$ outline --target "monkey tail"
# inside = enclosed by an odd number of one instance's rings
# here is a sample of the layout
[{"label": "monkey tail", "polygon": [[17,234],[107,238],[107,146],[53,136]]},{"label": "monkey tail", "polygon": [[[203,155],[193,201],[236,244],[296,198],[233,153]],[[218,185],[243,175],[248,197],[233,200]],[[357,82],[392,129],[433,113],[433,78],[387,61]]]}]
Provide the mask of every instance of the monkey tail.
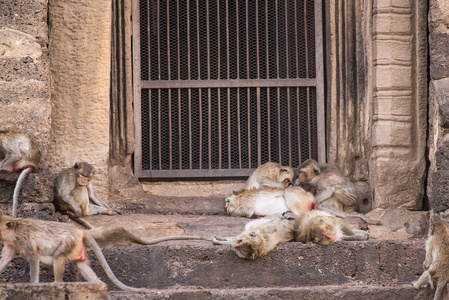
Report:
[{"label": "monkey tail", "polygon": [[13,197],[13,202],[12,217],[15,218],[17,217],[17,212],[19,197],[19,195],[23,182],[29,173],[33,171],[33,169],[32,167],[28,167],[22,171],[19,177],[14,190]]},{"label": "monkey tail", "polygon": [[156,244],[162,242],[174,240],[203,240],[210,241],[213,239],[209,237],[195,236],[164,236],[166,237],[162,237],[149,240],[137,238],[137,239],[132,242],[135,242],[144,245],[151,245]]},{"label": "monkey tail", "polygon": [[148,293],[153,292],[152,290],[144,288],[138,288],[130,287],[118,280],[112,271],[103,254],[100,248],[93,237],[90,234],[86,233],[85,243],[93,250],[97,257],[101,265],[106,273],[108,277],[116,286],[125,291],[143,293]]}]

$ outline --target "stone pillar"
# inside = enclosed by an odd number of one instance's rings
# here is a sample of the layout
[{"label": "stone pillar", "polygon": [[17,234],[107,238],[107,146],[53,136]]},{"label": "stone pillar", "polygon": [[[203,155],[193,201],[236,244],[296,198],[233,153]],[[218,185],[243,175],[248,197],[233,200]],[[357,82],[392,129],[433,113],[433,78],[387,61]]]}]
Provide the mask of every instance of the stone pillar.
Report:
[{"label": "stone pillar", "polygon": [[53,171],[58,172],[63,168],[69,167],[78,161],[85,161],[95,166],[98,170],[93,181],[101,197],[108,199],[108,167],[110,132],[110,80],[111,40],[111,0],[49,0],[50,29],[50,47],[51,58],[50,63],[52,107],[52,140],[50,151],[52,156],[51,165]]},{"label": "stone pillar", "polygon": [[370,181],[374,197],[374,207],[389,208],[403,207],[409,209],[421,209],[424,193],[426,136],[427,98],[426,63],[427,56],[426,43],[426,16],[427,8],[426,1],[419,1],[403,0],[399,1],[387,0],[378,0],[374,2],[372,13],[373,18],[372,37],[372,56],[371,67],[372,85],[369,96],[372,103],[371,156],[369,162]]},{"label": "stone pillar", "polygon": [[428,173],[428,178],[427,193],[430,207],[438,212],[449,209],[449,99],[449,21],[449,1],[445,0],[430,0],[429,13],[429,37],[430,59],[429,113],[429,135],[428,142],[430,167]]}]

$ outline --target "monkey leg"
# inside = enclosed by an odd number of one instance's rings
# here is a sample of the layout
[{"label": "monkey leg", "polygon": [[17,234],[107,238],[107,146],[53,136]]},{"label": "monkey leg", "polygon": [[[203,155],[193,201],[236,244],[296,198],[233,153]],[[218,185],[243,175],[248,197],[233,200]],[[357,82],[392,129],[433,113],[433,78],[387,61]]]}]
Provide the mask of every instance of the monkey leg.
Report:
[{"label": "monkey leg", "polygon": [[437,286],[436,291],[434,296],[434,300],[440,300],[444,299],[443,297],[444,291],[446,288],[447,282],[444,278],[440,277],[437,282]]},{"label": "monkey leg", "polygon": [[361,230],[353,230],[353,234],[351,235],[342,235],[341,240],[348,241],[362,241],[367,240],[369,239],[369,235],[368,233]]},{"label": "monkey leg", "polygon": [[12,246],[8,245],[4,245],[4,247],[2,253],[2,257],[0,261],[0,273],[2,273],[7,267],[14,257],[16,253],[16,251]]},{"label": "monkey leg", "polygon": [[103,283],[88,264],[86,261],[77,261],[76,264],[77,269],[79,270],[82,276],[86,281],[94,283]]},{"label": "monkey leg", "polygon": [[93,201],[96,205],[109,209],[110,207],[108,204],[103,201],[95,191],[91,182],[86,186],[87,190],[89,199]]},{"label": "monkey leg", "polygon": [[63,276],[65,269],[65,264],[66,262],[64,257],[60,255],[61,256],[53,258],[53,262],[54,280],[56,282],[63,282]]},{"label": "monkey leg", "polygon": [[120,213],[115,210],[110,208],[108,208],[103,207],[93,204],[89,203],[88,206],[88,211],[87,215],[105,214],[106,215],[115,215]]},{"label": "monkey leg", "polygon": [[39,277],[40,265],[39,258],[31,258],[30,261],[30,271],[31,283],[39,283]]},{"label": "monkey leg", "polygon": [[418,280],[412,282],[413,287],[418,290],[422,288],[427,287],[431,282],[431,280],[430,275],[428,270],[424,271]]}]

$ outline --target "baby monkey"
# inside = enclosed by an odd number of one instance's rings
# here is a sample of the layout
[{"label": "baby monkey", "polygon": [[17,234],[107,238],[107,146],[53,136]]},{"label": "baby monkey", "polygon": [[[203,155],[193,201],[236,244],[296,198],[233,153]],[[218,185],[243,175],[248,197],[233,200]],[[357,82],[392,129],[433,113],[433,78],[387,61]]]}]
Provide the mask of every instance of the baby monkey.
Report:
[{"label": "baby monkey", "polygon": [[41,158],[41,153],[39,150],[37,143],[31,134],[23,130],[10,129],[1,131],[0,132],[0,170],[4,170],[10,172],[22,172],[19,177],[13,194],[13,205],[12,216],[16,218],[17,214],[18,201],[19,195],[23,182],[29,173],[36,170]]},{"label": "baby monkey", "polygon": [[127,286],[117,279],[108,265],[100,248],[93,238],[84,230],[78,228],[72,224],[56,222],[27,219],[18,219],[3,215],[0,215],[0,241],[4,243],[3,248],[2,257],[0,261],[0,274],[4,271],[17,252],[29,261],[30,265],[30,274],[32,283],[38,283],[40,263],[53,266],[55,282],[62,282],[65,266],[69,261],[74,262],[84,279],[90,282],[99,283],[103,283],[98,277],[88,264],[87,259],[86,246],[88,246],[93,250],[97,257],[99,262],[112,282],[123,290],[135,292],[150,292],[150,290],[143,288],[135,288]]},{"label": "baby monkey", "polygon": [[247,223],[243,232],[238,236],[231,238],[223,238],[213,237],[212,242],[216,245],[231,245],[236,253],[239,257],[253,260],[264,256],[273,249],[280,243],[290,242],[293,238],[293,224],[286,219],[281,214],[277,214],[272,216],[251,221],[252,222]]},{"label": "baby monkey", "polygon": [[[85,162],[80,162],[75,164],[72,168],[68,168],[64,170],[55,178],[54,191],[54,203],[56,210],[63,212],[71,212],[77,217],[98,214],[105,214],[110,215],[121,214],[118,210],[113,209],[100,198],[94,190],[91,180],[95,170],[91,165]],[[94,204],[90,203],[90,199]]]},{"label": "baby monkey", "polygon": [[247,190],[254,189],[258,189],[262,187],[267,187],[286,188],[294,182],[295,173],[293,169],[288,166],[282,166],[281,164],[273,162],[268,162],[259,166],[250,176],[247,181],[246,188]]},{"label": "baby monkey", "polygon": [[294,238],[295,240],[303,243],[312,242],[319,244],[326,245],[340,240],[349,241],[359,241],[368,240],[369,234],[364,231],[352,229],[343,219],[334,216],[326,212],[318,210],[313,210],[297,218],[294,227]]},{"label": "baby monkey", "polygon": [[439,300],[443,299],[443,295],[449,280],[449,230],[447,225],[440,221],[432,223],[428,235],[425,246],[426,252],[426,257],[423,263],[423,268],[425,270],[417,281],[412,282],[413,286],[418,290],[430,284],[433,290],[435,282],[437,284],[434,300]]}]

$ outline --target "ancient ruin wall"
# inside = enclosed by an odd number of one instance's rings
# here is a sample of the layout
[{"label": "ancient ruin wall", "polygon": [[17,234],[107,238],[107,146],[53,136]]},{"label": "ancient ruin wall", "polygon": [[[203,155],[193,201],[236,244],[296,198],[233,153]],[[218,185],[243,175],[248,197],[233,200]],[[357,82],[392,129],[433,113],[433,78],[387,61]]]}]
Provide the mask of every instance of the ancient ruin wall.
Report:
[{"label": "ancient ruin wall", "polygon": [[111,18],[111,1],[103,0],[49,0],[50,29],[50,47],[51,57],[50,62],[52,109],[52,123],[51,127],[52,141],[50,147],[51,158],[50,168],[55,172],[72,165],[78,161],[85,161],[95,166],[97,171],[93,180],[98,192],[103,199],[107,201],[109,188],[108,175],[108,168],[110,132],[110,104],[109,100],[110,90]]},{"label": "ancient ruin wall", "polygon": [[449,1],[445,0],[431,0],[429,4],[429,28],[430,72],[429,99],[429,136],[428,140],[429,156],[430,165],[428,175],[427,196],[428,194],[430,208],[439,212],[449,209],[449,104],[449,61],[448,57],[449,41]]},{"label": "ancient ruin wall", "polygon": [[[53,205],[49,204],[52,199],[52,177],[48,169],[48,145],[50,140],[51,106],[49,88],[49,66],[47,12],[47,1],[41,0],[29,0],[25,1],[0,1],[0,64],[0,129],[19,128],[27,130],[36,137],[43,155],[43,159],[37,172],[30,175],[24,184],[19,207],[19,216],[47,217],[53,209]],[[0,212],[10,214],[12,206],[12,197],[18,174],[12,174],[2,171],[0,175]]]}]

